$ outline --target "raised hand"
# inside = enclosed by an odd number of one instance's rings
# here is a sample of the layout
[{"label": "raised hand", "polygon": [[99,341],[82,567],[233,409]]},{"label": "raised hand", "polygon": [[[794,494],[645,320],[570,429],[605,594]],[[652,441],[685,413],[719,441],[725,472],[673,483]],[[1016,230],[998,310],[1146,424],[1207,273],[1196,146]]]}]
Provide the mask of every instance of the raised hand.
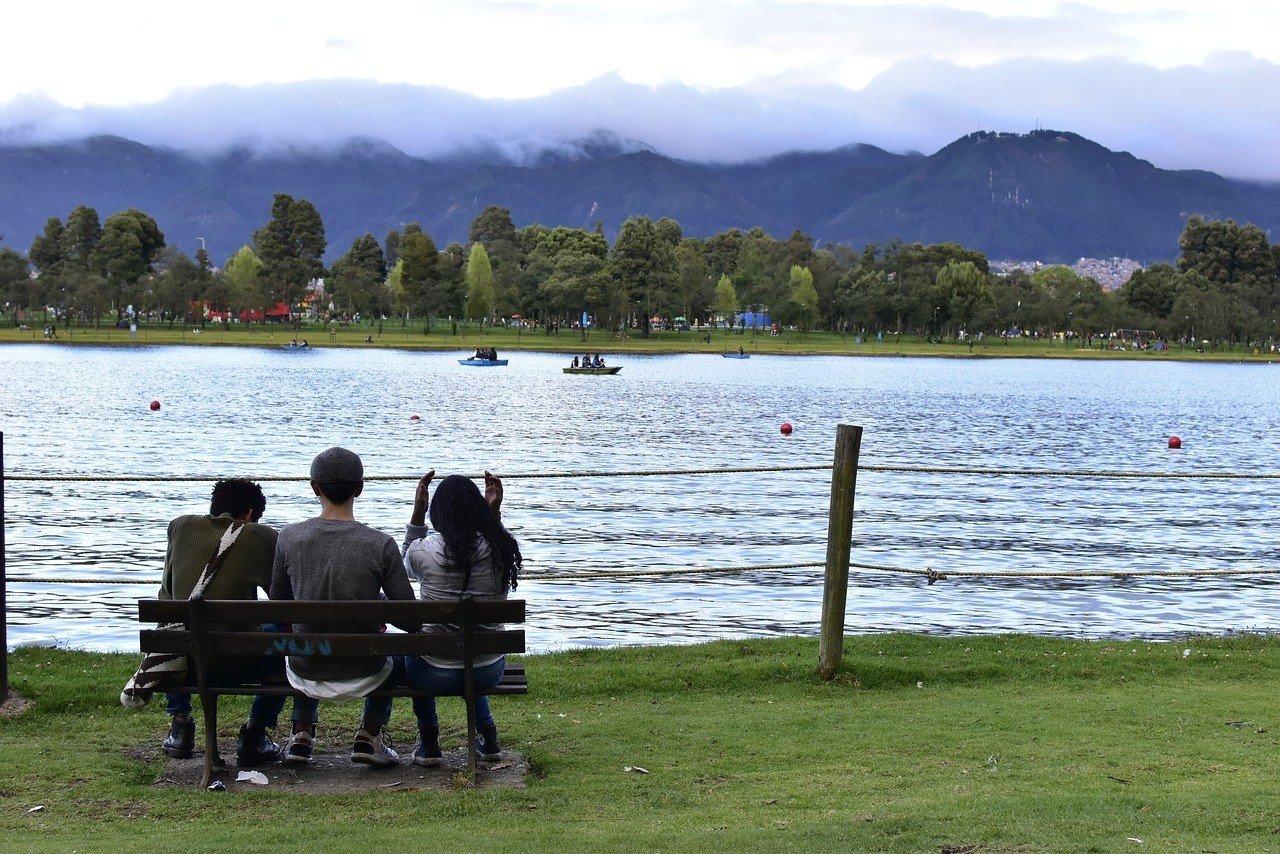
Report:
[{"label": "raised hand", "polygon": [[420,526],[425,525],[425,516],[429,501],[429,486],[434,477],[434,468],[420,478],[416,487],[412,514],[410,524]]},{"label": "raised hand", "polygon": [[485,498],[490,507],[492,512],[496,518],[500,517],[500,510],[504,495],[503,486],[501,479],[487,470],[484,475],[485,483]]}]

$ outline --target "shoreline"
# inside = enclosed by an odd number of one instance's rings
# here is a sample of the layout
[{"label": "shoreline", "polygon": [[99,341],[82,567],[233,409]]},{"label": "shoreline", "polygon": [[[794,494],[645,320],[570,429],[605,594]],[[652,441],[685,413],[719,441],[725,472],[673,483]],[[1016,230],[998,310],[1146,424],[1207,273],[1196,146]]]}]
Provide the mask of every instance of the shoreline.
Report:
[{"label": "shoreline", "polygon": [[530,342],[529,338],[545,338],[540,332],[522,336],[500,328],[469,336],[440,332],[427,336],[412,330],[389,330],[370,345],[360,335],[367,330],[289,332],[208,329],[199,333],[182,329],[143,329],[135,333],[113,328],[74,330],[59,340],[42,340],[37,330],[9,329],[0,330],[0,344],[74,346],[144,347],[169,346],[287,349],[289,340],[308,338],[308,350],[385,350],[465,353],[481,346],[494,346],[502,354],[512,352],[560,354],[568,359],[585,351],[610,355],[697,355],[718,356],[735,351],[740,343],[750,356],[826,356],[928,358],[972,360],[1021,358],[1062,360],[1258,364],[1280,364],[1280,353],[1241,351],[1196,352],[1174,348],[1164,352],[1081,348],[1046,339],[1020,339],[1006,345],[1003,338],[971,348],[962,342],[931,343],[919,340],[853,343],[853,336],[836,333],[786,333],[780,336],[736,334],[706,342],[681,333],[658,333],[651,339],[636,338],[582,341],[566,334],[553,341]]},{"label": "shoreline", "polygon": [[[1139,840],[1157,850],[1256,850],[1276,825],[1270,672],[1280,661],[1280,639],[1252,637],[1213,639],[1190,636],[1176,643],[1065,640],[1013,634],[950,639],[908,634],[846,636],[843,666],[830,683],[818,679],[815,638],[741,638],[694,646],[588,650],[522,657],[532,678],[529,696],[494,699],[493,709],[505,748],[529,763],[523,787],[509,788],[481,774],[478,790],[455,785],[448,769],[424,769],[408,763],[358,773],[360,790],[318,796],[298,786],[277,766],[267,766],[268,786],[232,782],[217,796],[171,778],[159,744],[168,728],[161,702],[138,712],[118,705],[118,688],[137,666],[135,655],[97,655],[69,650],[19,649],[10,657],[13,688],[32,703],[14,717],[0,718],[0,759],[7,769],[0,824],[22,849],[262,848],[265,817],[279,838],[302,838],[324,827],[316,851],[420,848],[424,825],[439,848],[539,851],[618,850],[1015,851],[1126,850]],[[358,708],[325,705],[318,728],[318,756],[345,763]],[[441,705],[442,747],[455,753],[467,734],[456,703]],[[416,737],[408,705],[396,708],[388,728],[403,756]],[[249,700],[224,696],[220,706],[227,746]],[[369,816],[410,815],[415,821],[370,820]],[[74,751],[49,748],[60,739],[78,746]]]}]

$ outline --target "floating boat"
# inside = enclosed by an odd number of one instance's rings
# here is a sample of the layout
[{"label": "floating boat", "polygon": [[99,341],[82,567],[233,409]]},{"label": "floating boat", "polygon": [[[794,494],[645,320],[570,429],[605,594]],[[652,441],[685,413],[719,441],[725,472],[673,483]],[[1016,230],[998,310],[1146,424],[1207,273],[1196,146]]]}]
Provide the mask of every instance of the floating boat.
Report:
[{"label": "floating boat", "polygon": [[728,353],[722,354],[723,358],[734,359],[749,359],[751,354]]},{"label": "floating boat", "polygon": [[311,345],[291,344],[287,344],[283,345],[280,345],[281,349],[292,351],[306,351],[314,349]]},{"label": "floating boat", "polygon": [[621,371],[622,366],[614,366],[612,367],[586,368],[574,368],[570,367],[562,369],[564,373],[569,374],[611,375],[615,375]]},{"label": "floating boat", "polygon": [[459,365],[481,367],[508,366],[508,359],[487,360],[473,359],[458,359]]}]

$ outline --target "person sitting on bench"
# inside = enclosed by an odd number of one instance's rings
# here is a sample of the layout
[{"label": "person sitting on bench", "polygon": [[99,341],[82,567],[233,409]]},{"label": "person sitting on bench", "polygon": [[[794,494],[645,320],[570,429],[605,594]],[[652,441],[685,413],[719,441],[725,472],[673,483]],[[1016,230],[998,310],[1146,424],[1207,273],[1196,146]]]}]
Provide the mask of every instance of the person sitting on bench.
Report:
[{"label": "person sitting on bench", "polygon": [[[399,550],[392,537],[355,520],[353,504],[364,488],[361,457],[346,448],[332,447],[315,456],[310,468],[310,484],[321,506],[321,515],[283,528],[278,537],[270,592],[272,600],[377,600],[384,595],[390,600],[413,600],[414,594],[403,567]],[[311,761],[320,699],[345,702],[365,696],[363,717],[350,754],[352,762],[384,766],[394,764],[399,758],[381,735],[390,717],[393,699],[365,697],[390,677],[394,662],[389,656],[315,656],[291,655],[287,657],[286,672],[290,685],[307,696],[295,699],[293,707],[293,731],[283,755],[286,762],[303,763]],[[342,631],[344,627],[295,625],[297,631]],[[355,624],[347,631],[376,632],[375,625]],[[399,626],[413,633],[419,626]]]},{"label": "person sitting on bench", "polygon": [[[486,470],[484,496],[469,478],[459,475],[444,477],[429,504],[432,533],[425,527],[429,487],[434,475],[434,469],[421,478],[416,489],[412,514],[405,533],[404,567],[420,581],[420,598],[425,601],[455,601],[467,593],[488,599],[506,599],[508,590],[515,590],[523,559],[517,542],[501,523],[502,481]],[[404,660],[405,678],[411,687],[432,693],[455,694],[463,692],[464,663],[460,659],[408,656]],[[420,738],[413,754],[414,763],[425,766],[437,766],[442,762],[435,697],[413,698]],[[501,756],[497,730],[486,695],[476,696],[477,751],[481,759],[494,760]],[[504,676],[505,656],[478,656],[473,663],[473,684],[478,690],[494,687]],[[428,625],[422,631],[447,631],[449,627]],[[483,626],[484,631],[501,627]]]},{"label": "person sitting on bench", "polygon": [[[218,480],[213,489],[208,515],[181,515],[169,524],[161,588],[157,598],[169,600],[188,598],[227,529],[235,522],[246,523],[203,593],[206,599],[255,600],[259,589],[268,590],[277,538],[276,530],[258,523],[265,511],[266,501],[260,485],[245,479]],[[276,760],[281,750],[267,732],[275,728],[284,697],[255,696],[248,720],[240,729],[237,746],[238,765],[250,767]],[[191,716],[191,694],[167,693],[167,712],[171,717],[171,729],[162,746],[163,753],[174,758],[190,758],[193,752],[195,724]],[[273,671],[278,672],[280,661],[265,656],[260,659],[234,658],[214,666],[213,681],[256,681]]]}]

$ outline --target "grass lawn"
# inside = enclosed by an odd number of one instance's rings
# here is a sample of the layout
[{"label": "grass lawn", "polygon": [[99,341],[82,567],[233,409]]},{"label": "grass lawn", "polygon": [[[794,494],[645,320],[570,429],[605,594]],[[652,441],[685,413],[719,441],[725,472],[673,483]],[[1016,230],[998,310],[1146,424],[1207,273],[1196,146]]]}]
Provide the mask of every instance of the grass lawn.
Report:
[{"label": "grass lawn", "polygon": [[[1275,759],[1280,728],[1274,677],[1280,664],[1280,640],[1250,636],[1167,643],[1074,641],[1016,636],[959,638],[889,635],[849,637],[842,674],[830,684],[816,678],[816,640],[750,640],[693,646],[577,651],[528,658],[531,694],[493,702],[504,743],[530,756],[535,770],[526,789],[386,792],[319,797],[269,789],[223,794],[152,787],[160,765],[128,758],[141,745],[156,755],[166,724],[161,708],[127,711],[115,699],[137,656],[23,648],[11,656],[12,685],[35,706],[18,717],[0,719],[0,827],[9,851],[255,850],[390,851],[429,850],[954,851],[1260,851],[1280,849],[1280,788]],[[327,746],[346,745],[356,708],[325,706],[320,737]],[[391,729],[397,744],[412,744],[412,712],[398,702]],[[458,748],[459,702],[442,702],[442,721],[453,724],[445,748]],[[246,709],[244,701],[224,698],[223,722],[229,736]]]},{"label": "grass lawn", "polygon": [[[654,333],[648,340],[636,333],[624,339],[609,333],[592,333],[585,343],[578,332],[567,330],[556,336],[547,336],[540,330],[519,331],[500,327],[460,327],[455,335],[447,322],[439,323],[431,334],[424,334],[420,321],[401,329],[398,322],[387,321],[379,332],[377,326],[354,326],[332,332],[318,325],[295,330],[289,326],[210,326],[198,334],[189,327],[142,327],[135,333],[115,328],[58,328],[59,343],[102,344],[180,344],[278,347],[305,338],[312,347],[392,348],[469,351],[481,346],[494,346],[503,356],[513,349],[570,353],[696,353],[717,354],[743,347],[747,353],[804,355],[815,354],[953,357],[962,358],[993,357],[1110,359],[1280,362],[1280,354],[1241,349],[1200,352],[1175,344],[1169,352],[1106,351],[1096,341],[1092,349],[1081,348],[1078,343],[1046,340],[989,338],[969,349],[967,342],[949,341],[937,345],[916,336],[885,335],[882,343],[864,339],[860,344],[853,334],[787,332],[776,336],[751,332],[727,334],[723,329],[711,332],[711,343],[703,341],[704,331]],[[44,342],[38,320],[30,331],[8,326],[0,327],[0,342]],[[369,336],[375,343],[364,343]]]}]

